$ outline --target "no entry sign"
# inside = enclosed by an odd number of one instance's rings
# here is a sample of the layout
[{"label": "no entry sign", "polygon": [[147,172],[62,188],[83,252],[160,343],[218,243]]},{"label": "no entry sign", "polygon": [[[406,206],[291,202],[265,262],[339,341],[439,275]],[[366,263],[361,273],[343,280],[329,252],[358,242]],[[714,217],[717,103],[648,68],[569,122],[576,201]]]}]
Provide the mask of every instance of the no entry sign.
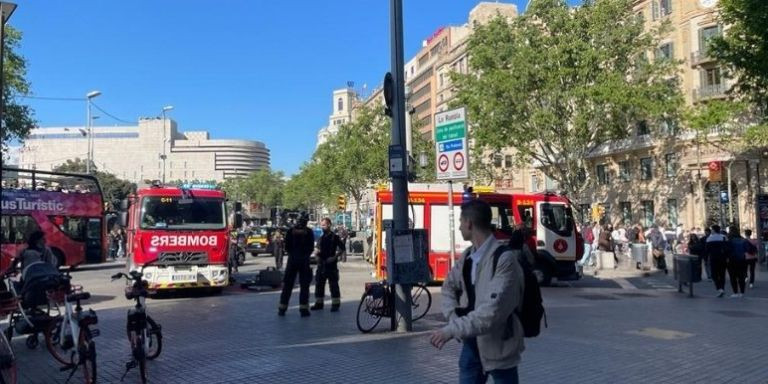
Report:
[{"label": "no entry sign", "polygon": [[464,108],[454,109],[455,110],[446,111],[435,114],[435,140],[436,176],[438,180],[461,180],[469,178],[468,161],[467,134],[466,113]]}]

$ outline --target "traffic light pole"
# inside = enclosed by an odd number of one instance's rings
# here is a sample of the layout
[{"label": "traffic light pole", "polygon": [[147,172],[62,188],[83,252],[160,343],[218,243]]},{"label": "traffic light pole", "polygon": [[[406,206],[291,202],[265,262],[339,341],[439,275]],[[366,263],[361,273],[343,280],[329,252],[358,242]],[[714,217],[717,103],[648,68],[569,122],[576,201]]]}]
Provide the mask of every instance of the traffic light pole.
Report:
[{"label": "traffic light pole", "polygon": [[[408,156],[403,154],[406,145],[405,122],[405,99],[403,35],[402,0],[390,0],[391,42],[391,69],[393,86],[391,115],[392,119],[391,141],[392,147],[400,149],[401,158],[394,158],[390,151],[390,168],[394,166],[402,170],[408,170]],[[407,198],[408,194],[407,177],[404,171],[399,174],[392,174],[393,212],[393,233],[408,229],[408,211]],[[397,284],[395,288],[395,308],[397,316],[397,332],[412,332],[411,309],[411,285]]]}]

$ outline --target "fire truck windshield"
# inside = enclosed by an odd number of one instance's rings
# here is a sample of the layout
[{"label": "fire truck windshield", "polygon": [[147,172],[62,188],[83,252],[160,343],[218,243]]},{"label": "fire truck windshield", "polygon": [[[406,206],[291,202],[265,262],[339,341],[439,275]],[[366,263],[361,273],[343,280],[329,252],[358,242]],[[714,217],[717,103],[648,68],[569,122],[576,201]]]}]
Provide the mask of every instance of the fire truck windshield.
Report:
[{"label": "fire truck windshield", "polygon": [[562,236],[570,236],[573,229],[573,220],[571,216],[570,210],[565,204],[557,204],[545,203],[541,205],[540,217],[542,225],[556,233]]},{"label": "fire truck windshield", "polygon": [[219,199],[196,198],[190,201],[181,197],[157,196],[143,197],[140,221],[142,229],[192,230],[199,229],[222,229],[226,227],[224,201]]}]

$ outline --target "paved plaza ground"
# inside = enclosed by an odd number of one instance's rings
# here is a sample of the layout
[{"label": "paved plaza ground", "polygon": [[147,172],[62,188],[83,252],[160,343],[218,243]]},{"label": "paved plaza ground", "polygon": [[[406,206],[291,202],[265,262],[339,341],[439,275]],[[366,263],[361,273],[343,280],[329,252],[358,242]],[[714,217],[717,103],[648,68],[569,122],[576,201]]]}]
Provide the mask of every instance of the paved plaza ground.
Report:
[{"label": "paved plaza ground", "polygon": [[[727,383],[754,384],[768,383],[768,273],[763,269],[756,288],[741,299],[715,298],[711,282],[697,284],[694,299],[678,292],[671,276],[655,273],[645,277],[629,270],[609,271],[543,289],[549,327],[537,338],[527,340],[520,371],[521,383]],[[356,309],[365,281],[372,281],[370,267],[356,255],[341,267],[343,304],[340,313],[314,312],[310,318],[299,318],[296,290],[286,317],[276,316],[279,291],[252,292],[233,286],[220,295],[180,295],[148,300],[150,314],[163,325],[164,345],[161,357],[149,363],[151,383],[457,383],[459,342],[451,342],[440,352],[428,343],[428,332],[444,324],[439,311],[439,287],[431,287],[434,300],[430,314],[414,324],[414,331],[406,334],[390,333],[383,321],[373,334],[360,334],[355,325]],[[131,304],[122,295],[122,283],[110,282],[109,275],[121,269],[119,265],[111,264],[74,272],[74,279],[95,295],[88,304],[98,311],[101,334],[97,339],[99,383],[119,383],[129,354],[125,333],[125,312]],[[43,347],[28,351],[21,336],[12,341],[18,355],[21,383],[63,383],[66,377]],[[247,276],[271,263],[270,257],[249,258],[241,276]],[[138,383],[138,371],[130,371],[124,383]]]}]

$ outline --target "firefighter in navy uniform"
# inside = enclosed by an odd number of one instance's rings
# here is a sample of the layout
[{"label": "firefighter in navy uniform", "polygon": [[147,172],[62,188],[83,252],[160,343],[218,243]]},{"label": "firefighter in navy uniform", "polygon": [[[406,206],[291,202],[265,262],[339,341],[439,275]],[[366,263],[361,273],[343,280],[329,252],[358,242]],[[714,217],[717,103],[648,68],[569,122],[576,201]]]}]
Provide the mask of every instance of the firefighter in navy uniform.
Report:
[{"label": "firefighter in navy uniform", "polygon": [[331,222],[329,218],[324,218],[321,223],[323,234],[318,240],[315,249],[315,253],[317,256],[317,269],[315,285],[315,295],[316,303],[310,308],[313,310],[321,310],[324,306],[325,282],[328,281],[330,289],[332,302],[331,312],[339,311],[340,303],[339,274],[338,266],[338,262],[344,251],[344,245],[341,239],[338,235],[331,231]]},{"label": "firefighter in navy uniform", "polygon": [[312,272],[310,266],[310,257],[314,248],[314,236],[312,230],[307,227],[308,217],[305,213],[302,213],[296,225],[287,231],[285,238],[285,244],[286,250],[289,255],[283,281],[283,286],[279,304],[278,315],[284,316],[286,312],[297,273],[299,276],[300,290],[299,299],[301,316],[305,317],[310,315],[309,308],[309,288],[312,278]]}]

